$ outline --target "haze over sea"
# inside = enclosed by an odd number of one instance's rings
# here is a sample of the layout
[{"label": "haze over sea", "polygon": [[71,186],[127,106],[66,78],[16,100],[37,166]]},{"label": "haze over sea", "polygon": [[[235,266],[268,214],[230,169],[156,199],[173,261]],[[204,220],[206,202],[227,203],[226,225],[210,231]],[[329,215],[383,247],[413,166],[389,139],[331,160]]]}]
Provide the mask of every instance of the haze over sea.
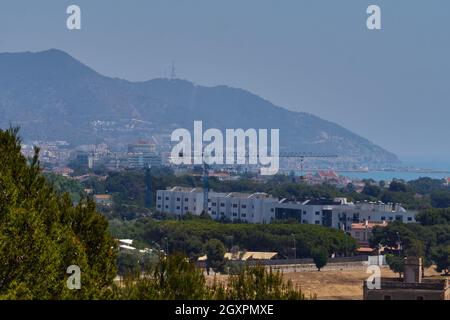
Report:
[{"label": "haze over sea", "polygon": [[[400,169],[396,171],[380,171],[358,172],[341,172],[338,174],[352,178],[365,179],[373,179],[377,181],[385,180],[400,179],[407,181],[415,180],[422,177],[429,177],[435,179],[441,179],[450,177],[450,161],[430,161],[407,159],[403,161],[406,167],[421,169],[418,173],[411,170],[402,170]],[[426,169],[430,169],[428,173]],[[432,172],[434,171],[440,171],[438,172]]]}]

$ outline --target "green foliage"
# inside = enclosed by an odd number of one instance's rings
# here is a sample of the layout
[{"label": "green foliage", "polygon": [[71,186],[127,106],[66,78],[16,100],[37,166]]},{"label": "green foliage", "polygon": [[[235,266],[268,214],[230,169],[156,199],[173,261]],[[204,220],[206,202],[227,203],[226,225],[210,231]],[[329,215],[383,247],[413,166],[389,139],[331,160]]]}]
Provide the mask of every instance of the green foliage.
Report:
[{"label": "green foliage", "polygon": [[450,224],[450,208],[445,208],[447,209],[431,209],[425,210],[419,213],[416,217],[416,221],[424,225],[431,226],[429,225]]},{"label": "green foliage", "polygon": [[114,298],[118,299],[135,300],[198,300],[211,298],[211,293],[206,284],[206,280],[201,270],[196,268],[187,258],[179,254],[166,257],[161,257],[158,263],[148,272],[142,276],[126,278],[121,286],[114,286]]},{"label": "green foliage", "polygon": [[131,274],[139,274],[141,270],[140,271],[139,260],[139,256],[136,252],[132,251],[123,251],[118,253],[117,260],[117,271],[119,275],[123,276],[127,276]]},{"label": "green foliage", "polygon": [[377,198],[381,195],[382,191],[382,190],[379,186],[370,184],[371,185],[365,185],[365,186],[362,192],[364,194],[371,197]]},{"label": "green foliage", "polygon": [[439,272],[444,272],[445,275],[449,275],[450,271],[450,245],[442,245],[433,249],[432,253],[432,257],[436,265],[436,270]]},{"label": "green foliage", "polygon": [[312,249],[321,246],[331,253],[349,255],[354,252],[357,246],[356,241],[342,231],[315,225],[291,224],[225,224],[214,221],[199,219],[180,221],[171,220],[157,221],[150,218],[143,218],[132,222],[121,223],[117,220],[111,221],[111,231],[116,237],[137,239],[149,244],[159,243],[161,248],[166,248],[166,243],[162,239],[167,238],[171,252],[183,252],[191,258],[201,255],[206,254],[205,245],[208,240],[216,239],[229,245],[232,238],[234,244],[245,250],[258,251],[274,251],[279,253],[281,257],[291,257],[292,253],[293,233],[296,241],[297,257],[302,258],[307,258],[311,256]]},{"label": "green foliage", "polygon": [[312,257],[315,264],[319,272],[326,264],[327,264],[329,256],[329,254],[327,250],[323,248],[317,248],[312,251]]},{"label": "green foliage", "polygon": [[440,179],[434,179],[426,177],[424,177],[408,182],[408,183],[411,187],[416,192],[423,195],[430,194],[434,191],[439,190],[443,190],[443,181]]},{"label": "green foliage", "polygon": [[450,208],[450,190],[436,190],[431,193],[431,203],[434,208]]},{"label": "green foliage", "polygon": [[225,252],[225,247],[221,241],[216,239],[210,239],[206,244],[206,249],[207,259],[206,263],[207,269],[211,268],[216,272],[222,272],[226,261],[225,260],[224,256],[226,251]]},{"label": "green foliage", "polygon": [[395,180],[391,182],[389,186],[389,191],[394,192],[407,192],[408,190],[408,186],[403,181],[399,181]]},{"label": "green foliage", "polygon": [[231,275],[228,280],[225,286],[220,286],[214,285],[214,297],[217,299],[224,300],[305,300],[306,298],[304,294],[299,290],[295,289],[291,281],[284,281],[282,275],[279,271],[275,272],[271,269],[267,270],[264,266],[245,267],[241,272],[236,275]]},{"label": "green foliage", "polygon": [[44,175],[49,184],[52,185],[55,191],[61,194],[68,193],[70,196],[73,202],[78,203],[81,199],[81,197],[84,193],[83,187],[80,182],[71,178],[65,177],[64,176],[51,173],[48,173]]},{"label": "green foliage", "polygon": [[154,265],[158,262],[159,257],[156,255],[148,253],[142,253],[137,250],[131,251],[127,250],[118,253],[117,258],[117,271],[120,276],[127,276],[137,274],[139,274],[148,270]]},{"label": "green foliage", "polygon": [[124,279],[123,283],[114,286],[114,299],[151,300],[196,300],[209,299],[232,300],[299,300],[307,299],[300,290],[295,289],[290,281],[284,281],[281,273],[268,270],[262,266],[246,267],[236,275],[230,276],[225,284],[214,282],[208,286],[203,272],[194,266],[187,258],[179,254],[162,257],[155,267],[150,271],[142,276],[131,276]]},{"label": "green foliage", "polygon": [[400,278],[401,278],[403,273],[404,273],[404,257],[400,256],[392,255],[393,254],[389,254],[387,255],[386,256],[386,261],[389,266],[389,267],[393,272],[398,273]]},{"label": "green foliage", "polygon": [[[41,173],[39,166],[37,149],[33,158],[28,162],[20,153],[20,140],[18,136],[18,129],[10,129],[6,131],[0,131],[0,182],[0,273],[0,298],[17,299],[60,299],[67,298],[84,299],[108,297],[109,288],[115,275],[115,243],[107,231],[107,221],[95,211],[95,204],[83,197],[75,208],[68,194],[61,195],[49,184]],[[81,269],[81,290],[68,290],[66,286],[67,275],[66,270],[71,265],[78,265]]]},{"label": "green foliage", "polygon": [[373,246],[382,245],[396,248],[400,242],[403,249],[401,253],[402,256],[406,255],[423,257],[424,265],[426,268],[436,263],[438,272],[445,271],[446,258],[445,254],[449,254],[446,248],[450,248],[450,224],[448,220],[448,209],[431,209],[420,212],[416,219],[422,224],[412,223],[414,224],[404,224],[400,222],[395,222],[383,228],[374,228],[371,242]]}]

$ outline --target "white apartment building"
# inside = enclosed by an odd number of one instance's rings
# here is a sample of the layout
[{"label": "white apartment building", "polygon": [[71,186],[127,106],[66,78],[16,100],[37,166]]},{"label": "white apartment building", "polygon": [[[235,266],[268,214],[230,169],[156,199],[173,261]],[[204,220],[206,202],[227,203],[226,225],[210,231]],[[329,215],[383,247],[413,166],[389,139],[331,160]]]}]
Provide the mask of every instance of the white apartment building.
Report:
[{"label": "white apartment building", "polygon": [[271,209],[271,215],[272,219],[283,220],[292,219],[304,224],[312,224],[325,226],[343,230],[349,232],[353,223],[366,222],[366,221],[377,223],[399,221],[406,223],[415,222],[415,216],[417,212],[405,210],[401,205],[395,204],[386,204],[379,202],[357,202],[359,203],[348,202],[346,198],[338,198],[331,200],[320,199],[308,200],[302,203],[283,200],[273,205]]},{"label": "white apartment building", "polygon": [[180,215],[184,215],[188,213],[191,213],[195,215],[200,215],[203,210],[203,190],[200,188],[194,188],[174,187],[168,190],[158,190],[156,200],[156,207],[158,211]]},{"label": "white apartment building", "polygon": [[239,220],[240,221],[252,223],[269,223],[271,219],[269,212],[273,204],[278,203],[277,199],[271,197],[265,193],[256,193],[252,194],[240,193],[210,193],[208,203],[208,212],[212,218],[217,220],[226,219],[233,221]]},{"label": "white apartment building", "polygon": [[[225,219],[233,221],[239,220],[244,222],[255,223],[268,223],[271,221],[270,210],[272,204],[279,201],[264,193],[244,194],[246,193],[221,193],[210,191],[208,194],[208,212],[212,218],[218,220]],[[174,187],[168,190],[157,190],[156,206],[157,210],[162,212],[183,215],[189,212],[195,215],[200,215],[203,210],[203,188],[194,188]]]},{"label": "white apartment building", "polygon": [[[346,198],[326,199],[314,199],[303,202],[292,202],[285,199],[279,200],[265,193],[256,193],[252,194],[242,193],[220,193],[211,191],[208,195],[208,212],[213,219],[220,220],[224,219],[252,223],[269,223],[275,220],[295,220],[303,224],[312,224],[335,228],[350,232],[352,223],[368,222],[381,223],[386,222],[401,221],[405,223],[415,222],[416,212],[406,210],[398,204],[386,204],[379,202],[362,202],[358,203],[348,202]],[[158,190],[156,205],[158,211],[180,215],[191,213],[199,216],[203,210],[203,190],[199,188],[191,188],[175,187],[167,190]]]}]

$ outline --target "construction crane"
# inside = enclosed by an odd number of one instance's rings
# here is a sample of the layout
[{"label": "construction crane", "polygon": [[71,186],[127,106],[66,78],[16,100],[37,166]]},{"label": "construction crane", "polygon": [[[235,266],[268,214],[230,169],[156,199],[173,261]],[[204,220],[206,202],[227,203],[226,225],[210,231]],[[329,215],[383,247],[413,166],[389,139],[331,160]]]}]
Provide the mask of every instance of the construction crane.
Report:
[{"label": "construction crane", "polygon": [[[300,159],[301,174],[303,173],[304,163],[305,159],[310,158],[337,158],[338,156],[334,154],[324,154],[305,152],[283,152],[279,153],[279,158],[296,158]],[[209,166],[205,160],[204,152],[201,153],[202,161],[202,171],[203,193],[203,209],[204,213],[208,213],[208,207],[209,185]],[[184,155],[181,151],[178,155],[181,159]],[[234,157],[235,153],[229,154]],[[260,154],[257,154],[258,159]],[[241,154],[237,156],[242,157]],[[245,158],[248,154],[244,156]]]}]

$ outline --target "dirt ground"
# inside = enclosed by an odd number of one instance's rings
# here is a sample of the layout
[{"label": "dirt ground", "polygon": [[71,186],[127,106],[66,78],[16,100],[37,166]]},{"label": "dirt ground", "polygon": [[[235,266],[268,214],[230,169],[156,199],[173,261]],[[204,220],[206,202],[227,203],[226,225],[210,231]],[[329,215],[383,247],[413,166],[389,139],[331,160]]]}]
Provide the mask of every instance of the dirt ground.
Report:
[{"label": "dirt ground", "polygon": [[[336,300],[358,300],[362,299],[363,291],[363,281],[367,279],[370,274],[368,274],[363,270],[351,270],[349,271],[332,271],[310,272],[301,272],[284,274],[284,278],[292,281],[295,287],[299,288],[307,295],[316,295],[317,299]],[[382,270],[382,277],[396,277],[398,276],[388,269],[384,268]]]},{"label": "dirt ground", "polygon": [[[287,273],[283,274],[284,278],[291,280],[296,288],[300,288],[307,296],[314,295],[320,300],[361,300],[363,293],[363,281],[367,279],[370,276],[363,270],[342,270],[340,271],[303,272]],[[382,268],[382,277],[391,278],[399,277],[394,273],[387,268]],[[431,268],[426,271],[426,275],[430,276],[438,274]],[[221,281],[225,281],[227,276],[222,275],[216,276],[216,280]],[[213,280],[211,278],[207,280]]]}]

